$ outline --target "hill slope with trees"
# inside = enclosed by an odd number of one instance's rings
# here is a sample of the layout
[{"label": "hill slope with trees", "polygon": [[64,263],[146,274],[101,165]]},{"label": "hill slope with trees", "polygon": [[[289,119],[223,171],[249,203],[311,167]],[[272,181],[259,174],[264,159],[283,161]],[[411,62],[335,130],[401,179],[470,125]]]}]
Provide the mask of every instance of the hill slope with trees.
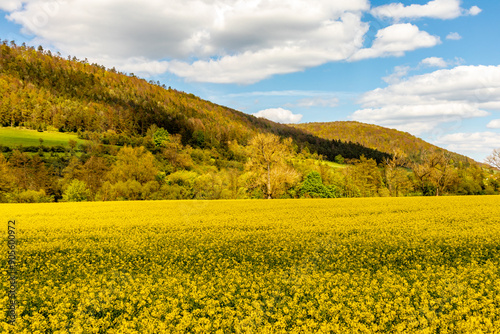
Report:
[{"label": "hill slope with trees", "polygon": [[348,158],[356,158],[363,154],[380,162],[385,158],[385,154],[358,144],[346,143],[340,140],[329,140],[311,135],[303,131],[256,117],[200,99],[192,94],[181,92],[156,82],[147,82],[132,75],[126,75],[113,69],[109,70],[96,64],[89,64],[86,60],[68,59],[52,55],[50,51],[45,51],[40,47],[36,50],[32,47],[9,45],[5,42],[1,45],[0,64],[0,93],[3,97],[0,109],[0,126],[23,126],[33,129],[56,129],[62,132],[115,133],[128,137],[135,136],[144,136],[151,126],[163,127],[171,134],[179,134],[183,144],[195,147],[212,147],[226,149],[228,142],[234,141],[245,145],[258,132],[274,133],[282,137],[293,137],[300,150],[306,148],[333,160],[336,155],[340,154]]},{"label": "hill slope with trees", "polygon": [[[148,82],[142,79],[70,57],[66,59],[45,50],[3,41],[0,47],[0,125],[14,130],[23,128],[40,131],[78,134],[79,141],[70,139],[67,145],[50,145],[41,140],[37,146],[10,145],[0,143],[0,202],[37,202],[60,201],[250,198],[346,197],[498,193],[500,189],[499,179],[472,161],[457,159],[443,151],[421,151],[419,159],[388,149],[382,145],[372,145],[347,136],[331,137],[302,128],[279,124],[215,104],[155,82]],[[344,168],[337,168],[326,160],[348,163]]]},{"label": "hill slope with trees", "polygon": [[441,152],[448,155],[456,161],[474,164],[473,160],[465,156],[442,149],[406,132],[396,130],[380,126],[353,121],[338,121],[334,122],[321,122],[297,124],[290,125],[296,128],[307,132],[319,137],[332,140],[341,140],[347,142],[356,143],[375,150],[392,155],[396,152],[403,154],[413,160],[418,161],[420,155],[425,152],[430,153],[437,153]]}]

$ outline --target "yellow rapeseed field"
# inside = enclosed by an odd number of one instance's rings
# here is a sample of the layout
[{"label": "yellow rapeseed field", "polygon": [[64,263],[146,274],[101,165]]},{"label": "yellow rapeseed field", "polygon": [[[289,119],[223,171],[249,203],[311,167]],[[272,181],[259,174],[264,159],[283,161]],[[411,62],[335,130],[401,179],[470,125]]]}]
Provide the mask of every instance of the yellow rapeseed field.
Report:
[{"label": "yellow rapeseed field", "polygon": [[330,200],[174,201],[37,204],[0,204],[0,215],[5,225],[2,246],[1,300],[5,310],[9,302],[9,272],[7,262],[7,222],[15,218],[17,227],[17,323],[11,328],[7,310],[0,312],[0,327],[4,332],[29,333],[386,333],[500,333],[500,196],[475,197],[334,199]]}]

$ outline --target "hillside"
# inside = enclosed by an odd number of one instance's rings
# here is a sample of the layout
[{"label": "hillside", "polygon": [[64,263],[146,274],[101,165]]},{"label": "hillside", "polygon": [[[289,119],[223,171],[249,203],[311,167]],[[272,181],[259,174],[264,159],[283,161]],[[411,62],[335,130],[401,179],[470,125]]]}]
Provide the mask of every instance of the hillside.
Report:
[{"label": "hillside", "polygon": [[64,59],[40,48],[36,50],[32,47],[9,45],[4,40],[0,55],[0,95],[2,99],[0,106],[0,126],[22,126],[33,129],[56,129],[62,132],[85,132],[104,133],[108,131],[126,136],[144,136],[152,125],[166,129],[171,134],[180,134],[183,144],[203,148],[213,148],[225,150],[231,141],[244,145],[258,132],[274,133],[284,137],[292,137],[300,149],[307,148],[332,160],[339,154],[347,158],[356,158],[363,154],[380,162],[386,155],[375,150],[356,144],[316,137],[301,130],[256,117],[203,100],[193,95],[178,91],[159,83],[147,82],[132,75],[128,76],[113,69],[108,70],[101,66],[76,59]]},{"label": "hillside", "polygon": [[346,142],[356,143],[375,150],[389,154],[399,151],[403,153],[412,160],[419,160],[417,155],[423,152],[444,152],[450,155],[456,161],[460,161],[475,164],[475,161],[465,156],[452,152],[446,150],[431,144],[419,138],[408,133],[380,126],[353,121],[338,121],[334,122],[294,124],[292,126],[298,129],[302,130],[319,137],[332,140],[342,140]]},{"label": "hillside", "polygon": [[[64,59],[40,48],[10,45],[5,40],[0,47],[0,152],[0,202],[29,202],[188,199],[289,198],[397,196],[457,194],[496,194],[500,192],[500,177],[457,155],[436,154],[440,149],[407,134],[379,127],[350,122],[340,122],[291,126],[276,123],[215,104],[156,82],[152,82],[73,58]],[[402,149],[410,159],[401,160],[391,154]],[[424,151],[430,154],[414,157],[411,154]]]}]

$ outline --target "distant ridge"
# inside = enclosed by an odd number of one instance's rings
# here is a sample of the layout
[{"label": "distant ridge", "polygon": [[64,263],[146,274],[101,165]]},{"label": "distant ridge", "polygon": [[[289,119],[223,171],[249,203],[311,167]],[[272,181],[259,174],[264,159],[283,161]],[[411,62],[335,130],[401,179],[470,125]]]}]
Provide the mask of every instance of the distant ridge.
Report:
[{"label": "distant ridge", "polygon": [[342,140],[346,142],[356,143],[369,148],[388,154],[393,154],[397,151],[403,152],[409,159],[417,160],[420,153],[426,152],[430,153],[439,152],[445,152],[451,155],[455,161],[470,162],[475,162],[473,159],[444,149],[429,143],[409,133],[376,125],[353,121],[336,121],[332,122],[316,122],[290,125],[319,137],[332,140]]}]

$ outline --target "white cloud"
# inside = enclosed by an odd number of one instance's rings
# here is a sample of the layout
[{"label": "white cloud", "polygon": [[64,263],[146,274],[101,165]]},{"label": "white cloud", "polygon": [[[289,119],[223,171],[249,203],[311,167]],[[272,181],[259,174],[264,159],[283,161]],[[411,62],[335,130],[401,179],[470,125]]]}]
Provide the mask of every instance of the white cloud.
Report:
[{"label": "white cloud", "polygon": [[455,32],[453,32],[449,33],[446,37],[446,39],[451,40],[458,40],[462,39],[462,37],[459,33]]},{"label": "white cloud", "polygon": [[121,71],[128,73],[133,73],[141,77],[152,77],[166,72],[169,66],[168,62],[164,61],[157,61],[148,59],[144,57],[133,57],[123,60],[122,59],[114,60],[106,56],[101,58],[92,60],[100,64],[110,64],[110,67],[114,67],[119,69]]},{"label": "white cloud", "polygon": [[411,67],[407,66],[396,66],[393,73],[386,77],[384,77],[381,79],[387,83],[392,84],[394,84],[400,82],[402,78],[408,74],[411,69]]},{"label": "white cloud", "polygon": [[473,133],[455,133],[446,135],[439,138],[433,143],[449,150],[471,156],[478,157],[475,159],[482,160],[479,156],[485,157],[491,153],[495,149],[500,147],[500,133],[490,132],[477,132]]},{"label": "white cloud", "polygon": [[151,0],[147,1],[129,0],[125,4],[118,0],[3,0],[0,7],[9,12],[9,20],[21,25],[24,33],[34,35],[33,43],[53,47],[65,54],[95,62],[127,72],[148,76],[169,72],[192,81],[222,83],[254,83],[278,74],[292,73],[330,62],[390,56],[401,56],[405,52],[438,44],[440,39],[411,25],[395,25],[379,30],[371,48],[361,50],[370,24],[362,20],[364,14],[370,10],[369,0],[334,1],[328,0],[216,0]]},{"label": "white cloud", "polygon": [[268,119],[275,122],[288,124],[291,123],[298,123],[302,119],[303,115],[299,114],[294,114],[289,110],[281,108],[273,108],[269,109],[265,109],[253,114],[253,116],[264,118]]},{"label": "white cloud", "polygon": [[22,5],[22,1],[14,0],[2,0],[0,3],[0,10],[7,11],[5,12],[10,12],[16,10],[18,10]]},{"label": "white cloud", "polygon": [[262,97],[260,96],[269,97],[293,97],[302,96],[316,98],[326,98],[331,99],[327,96],[334,94],[337,95],[341,93],[339,92],[334,93],[326,91],[302,90],[283,90],[279,91],[256,91],[237,93],[227,94],[226,97]]},{"label": "white cloud", "polygon": [[482,8],[481,10],[480,8],[476,6],[473,6],[469,9],[468,14],[473,16],[477,15],[482,12]]},{"label": "white cloud", "polygon": [[479,109],[466,103],[438,102],[435,103],[422,101],[420,104],[394,105],[385,105],[378,108],[369,108],[358,110],[351,116],[353,120],[380,125],[408,132],[417,135],[431,131],[439,125],[443,123],[449,123],[456,124],[463,119],[487,116],[487,112]]},{"label": "white cloud", "polygon": [[422,60],[420,64],[429,67],[439,67],[443,68],[448,66],[448,64],[443,58],[435,57],[430,57]]},{"label": "white cloud", "polygon": [[403,56],[406,51],[411,51],[422,48],[432,47],[440,43],[439,37],[433,36],[424,31],[420,31],[418,27],[412,24],[407,23],[405,24],[395,24],[380,30],[377,32],[376,37],[371,47],[362,49],[352,56],[350,60],[357,60],[369,58],[392,56]]},{"label": "white cloud", "polygon": [[371,13],[376,17],[381,18],[389,18],[395,21],[399,21],[403,19],[415,19],[427,17],[429,18],[444,19],[453,19],[463,15],[478,15],[482,10],[475,5],[468,10],[461,8],[461,0],[433,0],[424,5],[414,4],[406,6],[401,3],[393,3],[376,7],[372,9]]},{"label": "white cloud", "polygon": [[[344,60],[362,46],[364,33],[368,30],[368,25],[362,22],[360,14],[346,13],[338,21],[316,22],[311,29],[303,31],[293,31],[299,28],[282,31],[282,35],[273,40],[253,41],[246,51],[244,44],[242,49],[230,54],[214,59],[203,59],[192,62],[180,61],[171,61],[169,69],[173,73],[192,81],[204,82],[231,83],[235,82],[250,84],[270,77],[276,74],[283,74],[296,72],[332,61]],[[259,28],[259,34],[268,36],[272,34]],[[240,40],[236,37],[231,37],[230,40]],[[258,41],[260,45],[255,45]]]},{"label": "white cloud", "polygon": [[443,68],[451,66],[457,66],[463,64],[464,60],[461,58],[456,57],[454,60],[445,60],[439,57],[429,57],[422,60],[417,67],[413,68],[409,66],[395,66],[393,73],[387,76],[382,78],[382,80],[389,84],[396,84],[402,81],[402,79],[408,75],[412,71],[421,69],[423,67],[438,67]]},{"label": "white cloud", "polygon": [[316,97],[314,98],[305,98],[298,101],[294,105],[294,106],[301,107],[334,107],[338,106],[339,102],[339,99],[335,97],[331,98]]},{"label": "white cloud", "polygon": [[[491,121],[487,124],[487,128],[494,129],[500,129],[500,119],[496,119]],[[500,148],[500,141],[498,145]]]},{"label": "white cloud", "polygon": [[[329,0],[187,0],[183,1],[169,0],[129,1],[109,0],[2,0],[0,8],[9,12],[8,19],[23,26],[23,33],[35,36],[32,44],[51,46],[66,55],[71,55],[121,70],[147,76],[170,72],[191,81],[222,83],[254,83],[278,74],[292,73],[330,62],[392,56],[402,56],[405,52],[440,44],[440,39],[410,24],[398,24],[379,30],[371,48],[362,49],[370,24],[361,20],[370,9],[370,0],[333,1]],[[467,11],[461,8],[458,0],[434,0],[425,5],[404,6],[399,3],[373,8],[374,15],[394,18],[418,15],[446,18],[453,16],[478,13],[481,9],[474,7]]]},{"label": "white cloud", "polygon": [[313,48],[293,46],[295,47],[276,47],[269,49],[260,50],[255,52],[248,51],[240,54],[225,56],[219,59],[199,60],[192,63],[181,61],[171,61],[169,67],[169,71],[179,76],[184,77],[191,81],[203,82],[226,83],[238,83],[251,84],[270,77],[276,74],[286,74],[301,71],[307,68],[317,66],[329,61],[338,61],[346,58],[348,54],[340,54],[333,50],[330,52]]},{"label": "white cloud", "polygon": [[120,0],[101,1],[97,0],[28,0],[22,7],[18,6],[21,2],[12,1],[1,5],[10,11],[9,19],[23,26],[23,32],[35,35],[37,43],[54,46],[64,54],[69,54],[111,67],[117,64],[126,69],[141,67],[138,60],[144,58],[146,72],[168,71],[192,81],[227,83],[253,83],[274,75],[294,72],[333,61],[345,60],[362,47],[364,36],[370,25],[360,19],[370,7],[368,0],[337,1],[323,0],[304,1],[300,0],[218,0],[195,0],[177,1],[173,0],[127,1],[126,5]]},{"label": "white cloud", "polygon": [[401,82],[393,84],[383,89],[379,88],[364,94],[359,101],[363,108],[354,112],[351,118],[355,120],[392,127],[415,134],[419,134],[439,128],[446,128],[446,123],[451,123],[458,127],[464,119],[487,116],[490,110],[500,110],[500,66],[459,66],[448,70],[440,70],[430,73],[411,77]]}]

